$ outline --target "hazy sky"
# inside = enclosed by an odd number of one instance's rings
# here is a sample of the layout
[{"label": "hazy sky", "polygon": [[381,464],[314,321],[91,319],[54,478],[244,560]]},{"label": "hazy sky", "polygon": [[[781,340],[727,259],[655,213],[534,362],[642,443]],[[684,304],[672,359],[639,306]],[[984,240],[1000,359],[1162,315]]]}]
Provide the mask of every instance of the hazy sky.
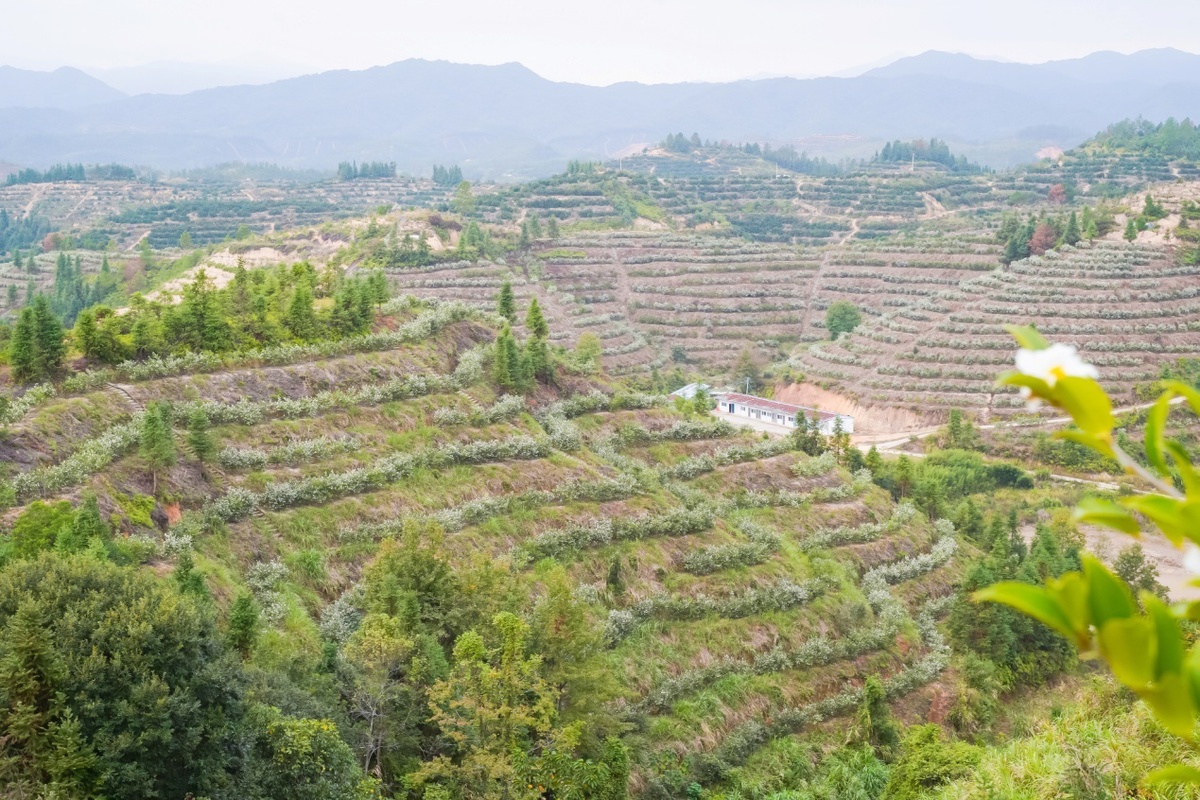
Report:
[{"label": "hazy sky", "polygon": [[771,74],[830,74],[888,56],[938,49],[1030,62],[1078,56],[1105,49],[1127,52],[1157,46],[1200,52],[1200,0],[1160,0],[1152,5],[1113,0],[744,0],[737,2],[662,0],[521,0],[515,3],[492,0],[336,0],[31,0],[6,3],[4,31],[0,31],[0,62],[38,70],[66,64],[87,68],[121,67],[161,60],[210,63],[287,64],[290,71],[359,68],[415,57],[490,64],[517,60],[547,78],[597,84],[628,80],[651,82],[730,79]]}]

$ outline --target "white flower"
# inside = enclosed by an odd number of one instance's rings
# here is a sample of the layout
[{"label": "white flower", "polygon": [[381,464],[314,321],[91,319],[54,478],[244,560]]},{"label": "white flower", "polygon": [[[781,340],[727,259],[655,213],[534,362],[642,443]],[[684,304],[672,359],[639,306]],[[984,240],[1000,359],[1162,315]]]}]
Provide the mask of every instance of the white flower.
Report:
[{"label": "white flower", "polygon": [[[1080,357],[1075,346],[1067,344],[1057,343],[1043,349],[1035,350],[1020,348],[1016,356],[1016,367],[1019,372],[1041,380],[1053,387],[1059,378],[1070,377],[1082,377],[1095,379],[1099,377],[1098,369]],[[1020,387],[1021,393],[1031,410],[1035,410],[1041,406],[1041,399],[1031,397],[1031,390],[1027,387]]]},{"label": "white flower", "polygon": [[1183,559],[1183,566],[1190,572],[1195,575],[1200,575],[1200,548],[1189,543],[1186,547]]}]

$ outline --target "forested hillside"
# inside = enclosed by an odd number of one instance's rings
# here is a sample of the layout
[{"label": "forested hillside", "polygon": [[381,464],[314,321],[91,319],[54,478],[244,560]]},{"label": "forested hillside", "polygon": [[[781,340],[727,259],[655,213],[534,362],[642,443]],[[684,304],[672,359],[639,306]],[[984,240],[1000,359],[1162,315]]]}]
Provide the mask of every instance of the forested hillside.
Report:
[{"label": "forested hillside", "polygon": [[[1193,224],[1200,219],[1189,157],[1129,143],[1173,128],[1129,123],[1066,155],[1014,173],[979,170],[937,140],[894,141],[874,159],[836,164],[769,147],[724,144],[677,134],[616,165],[576,162],[556,177],[510,186],[469,184],[455,165],[434,167],[431,180],[395,177],[392,162],[347,162],[336,180],[172,178],[168,183],[72,166],[0,189],[5,320],[0,335],[0,794],[15,797],[408,798],[803,798],[1035,797],[1187,796],[1174,787],[1138,786],[1151,766],[1187,759],[1186,748],[1054,630],[1007,606],[974,602],[972,593],[1006,580],[1028,590],[1095,564],[1083,551],[1098,548],[1122,592],[1189,600],[1186,572],[1154,547],[1103,537],[1076,504],[1145,497],[1164,430],[1175,461],[1195,456],[1196,426],[1182,404],[1155,400],[1164,386],[1196,387]],[[1061,409],[1035,416],[1016,386],[996,386],[1017,348],[1003,326],[1033,321],[1055,342],[1080,346],[1061,369],[1094,370],[1120,406],[1104,435],[1139,459],[1097,452],[1081,427],[1058,439]],[[704,390],[687,400],[666,393],[694,379],[779,396],[800,392],[889,412],[827,437],[808,424],[770,434],[732,426]]]}]

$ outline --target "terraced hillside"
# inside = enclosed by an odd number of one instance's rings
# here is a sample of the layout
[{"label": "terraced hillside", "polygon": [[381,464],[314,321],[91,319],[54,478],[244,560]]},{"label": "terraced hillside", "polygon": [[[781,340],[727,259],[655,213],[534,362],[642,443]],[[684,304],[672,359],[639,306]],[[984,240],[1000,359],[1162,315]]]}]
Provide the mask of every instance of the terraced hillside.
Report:
[{"label": "terraced hillside", "polygon": [[974,408],[983,413],[1011,413],[1024,407],[1015,393],[998,391],[993,384],[994,375],[1011,361],[1011,347],[1004,326],[1035,321],[1049,337],[1077,345],[1086,358],[1101,368],[1104,385],[1119,401],[1138,402],[1137,386],[1158,379],[1161,363],[1195,353],[1200,344],[1197,266],[1178,264],[1170,252],[1157,245],[1100,242],[1020,261],[912,301],[861,328],[847,339],[810,346],[796,354],[795,363],[810,375],[873,403],[919,407]]},{"label": "terraced hillside", "polygon": [[[350,742],[361,742],[360,695],[333,690],[363,642],[356,632],[365,614],[379,614],[379,583],[367,580],[403,553],[418,554],[482,584],[462,587],[464,606],[516,609],[536,626],[549,606],[592,632],[599,649],[571,656],[599,664],[612,683],[578,696],[572,664],[549,646],[546,665],[569,687],[558,712],[568,721],[601,720],[629,746],[632,793],[646,797],[684,796],[690,783],[711,787],[772,772],[760,754],[780,741],[842,742],[842,721],[861,704],[864,680],[877,675],[902,719],[926,719],[949,653],[936,624],[958,574],[954,528],[893,500],[863,472],[850,474],[831,455],[807,456],[795,440],[761,440],[651,396],[614,391],[605,378],[560,372],[555,386],[542,386],[525,398],[502,396],[488,376],[496,319],[458,304],[422,304],[400,299],[383,306],[374,335],[334,346],[281,348],[256,355],[167,359],[78,375],[52,393],[34,392],[8,411],[8,434],[0,445],[3,492],[15,503],[2,517],[9,526],[42,503],[83,505],[94,492],[102,518],[116,529],[109,558],[146,568],[210,596],[224,619],[239,596],[250,595],[261,616],[261,630],[247,657],[254,668],[291,676],[261,690],[295,713],[330,715]],[[216,452],[205,464],[183,450],[173,464],[155,467],[144,447],[145,415],[157,412],[166,400],[180,440],[196,411],[209,419]],[[394,765],[366,755],[366,764],[390,782]],[[655,262],[633,262],[628,269],[657,269]]]},{"label": "terraced hillside", "polygon": [[185,230],[198,247],[236,236],[241,225],[253,233],[266,233],[362,214],[381,205],[426,206],[445,201],[449,192],[427,180],[397,178],[344,181],[248,181],[206,182],[201,180],[56,182],[0,186],[0,208],[16,219],[28,214],[46,221],[50,228],[91,238],[100,243],[111,238],[120,250],[131,248],[145,236],[154,248],[174,248]]}]

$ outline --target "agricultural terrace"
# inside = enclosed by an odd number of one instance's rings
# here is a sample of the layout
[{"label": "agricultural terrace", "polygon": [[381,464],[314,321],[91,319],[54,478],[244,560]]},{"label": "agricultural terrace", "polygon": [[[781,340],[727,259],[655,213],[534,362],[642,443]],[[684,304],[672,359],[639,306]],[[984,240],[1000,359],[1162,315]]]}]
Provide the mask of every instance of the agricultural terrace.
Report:
[{"label": "agricultural terrace", "polygon": [[1010,414],[1024,408],[1016,393],[996,389],[994,376],[1011,362],[1012,344],[1003,326],[1038,321],[1039,329],[1056,341],[1072,343],[1101,370],[1103,383],[1118,401],[1138,402],[1137,386],[1158,379],[1162,363],[1197,352],[1200,347],[1200,288],[1196,285],[1200,267],[1179,264],[1168,250],[1151,244],[1100,241],[1075,248],[1069,246],[964,280],[960,285],[944,288],[870,321],[847,338],[799,349],[792,360],[810,376],[869,402],[923,408],[969,408],[987,414]]},{"label": "agricultural terrace", "polygon": [[[400,301],[384,306],[383,329],[412,332],[358,353],[298,349],[272,364],[242,364],[235,358],[190,369],[173,362],[92,382],[42,398],[11,424],[3,445],[4,487],[17,502],[3,517],[9,526],[37,501],[78,503],[88,491],[119,530],[113,546],[127,562],[198,572],[222,607],[244,591],[254,595],[264,625],[256,652],[305,664],[326,648],[342,648],[358,622],[363,570],[384,544],[415,526],[445,535],[440,554],[463,566],[483,560],[511,573],[536,596],[554,564],[563,566],[588,617],[602,630],[619,718],[631,723],[632,789],[719,784],[774,740],[822,734],[821,720],[854,712],[866,677],[878,675],[904,718],[921,717],[949,654],[936,623],[958,574],[953,558],[958,542],[948,521],[932,525],[910,505],[898,505],[862,471],[851,475],[832,455],[806,456],[792,440],[762,440],[703,415],[678,412],[661,397],[610,393],[593,380],[561,374],[557,389],[542,387],[525,398],[500,395],[487,376],[495,318],[452,305],[426,306]],[[139,447],[144,415],[165,399],[180,430],[198,409],[212,422],[215,456],[206,464],[184,454],[155,473]]]}]

